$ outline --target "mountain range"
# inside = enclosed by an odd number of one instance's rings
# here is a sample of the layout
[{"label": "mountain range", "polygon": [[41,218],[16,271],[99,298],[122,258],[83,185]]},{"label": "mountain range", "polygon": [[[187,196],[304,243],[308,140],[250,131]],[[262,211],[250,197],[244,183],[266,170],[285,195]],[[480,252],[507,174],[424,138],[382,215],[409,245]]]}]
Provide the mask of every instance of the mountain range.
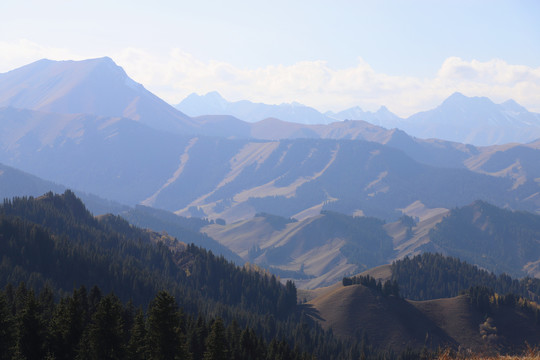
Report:
[{"label": "mountain range", "polygon": [[[351,216],[372,216],[394,223],[403,213],[429,222],[452,208],[466,206],[480,199],[501,207],[540,212],[540,142],[482,147],[434,139],[426,140],[415,138],[398,129],[389,130],[363,121],[341,121],[326,125],[307,125],[272,119],[248,123],[230,116],[203,116],[190,119],[130,80],[125,73],[108,58],[77,62],[40,61],[0,76],[0,98],[6,107],[0,108],[0,162],[58,184],[130,206],[141,204],[188,217],[202,217],[216,222],[229,224],[252,220],[256,214],[265,213],[298,220],[298,226],[314,222],[322,211],[337,212]],[[400,227],[387,231],[394,240],[395,255],[385,255],[384,261],[420,251],[428,230],[410,239],[397,240]],[[159,114],[176,114],[165,123],[158,117],[135,117],[124,111],[130,96],[139,97],[142,104],[151,104]],[[282,271],[298,271],[301,263],[294,259],[290,262],[266,264]],[[311,271],[314,284],[331,281],[327,271]],[[463,101],[474,103],[478,100],[455,95],[441,106],[445,108]],[[247,260],[246,253],[254,245],[266,250],[271,244],[260,243],[237,249],[236,254]],[[156,215],[145,214],[155,220],[138,220],[140,225],[156,224]],[[212,235],[223,240],[222,245],[233,247],[227,240],[215,231]],[[116,90],[105,94],[97,91],[114,85]],[[178,225],[162,223],[158,226],[176,229]],[[265,265],[263,257],[250,259]],[[104,94],[111,105],[103,107]],[[489,99],[482,102],[491,107]]]},{"label": "mountain range", "polygon": [[[511,101],[496,105],[487,98],[470,98],[455,93],[436,109],[401,120],[384,108],[372,114],[355,107],[344,112],[321,114],[298,104],[270,105],[237,102],[229,108],[244,109],[256,122],[217,112],[230,106],[217,93],[206,95],[216,103],[214,115],[189,116],[167,104],[135,82],[109,58],[80,61],[40,61],[0,75],[0,197],[32,196],[3,201],[0,239],[11,239],[18,230],[23,241],[0,241],[9,256],[0,265],[2,285],[10,281],[27,281],[33,287],[51,282],[64,292],[78,281],[87,282],[96,277],[107,291],[120,289],[125,300],[145,287],[144,301],[149,301],[157,285],[181,295],[190,314],[220,312],[266,320],[257,329],[264,335],[282,333],[288,339],[307,339],[301,333],[330,341],[319,349],[322,358],[331,358],[323,349],[345,349],[356,358],[369,349],[366,332],[373,344],[402,352],[408,343],[414,347],[463,346],[477,351],[491,344],[499,349],[517,349],[523,340],[538,341],[538,309],[528,300],[540,297],[539,280],[530,278],[515,280],[506,275],[540,277],[540,140],[534,140],[538,117]],[[428,133],[444,130],[451,121],[457,138],[468,137],[491,146],[478,146],[455,141],[416,138],[403,130],[409,126]],[[406,271],[409,277],[395,279],[394,267],[416,261],[416,254],[435,253],[454,256],[473,265],[454,260],[428,261]],[[462,279],[483,272],[478,267],[503,275],[484,273],[479,278],[511,285],[499,287],[500,295]],[[262,299],[247,282],[248,277],[272,299],[262,304],[251,299]],[[425,286],[435,289],[428,294],[463,295],[441,299],[429,298]],[[526,142],[501,144],[507,137],[530,137]],[[70,190],[55,196],[67,188],[76,189],[96,218]],[[302,303],[295,305],[296,289],[290,279],[306,290],[298,292]],[[250,263],[241,269],[212,253],[220,254],[237,264]],[[330,117],[364,118],[330,122]],[[213,252],[186,245],[182,241],[204,246]],[[78,272],[57,271],[58,266],[71,267]],[[399,285],[408,295],[410,300],[399,297]],[[321,329],[332,329],[341,343]],[[282,287],[272,272],[288,284]],[[355,277],[360,271],[374,278]],[[314,349],[306,340],[303,349]],[[51,266],[47,253],[55,256]],[[295,112],[300,117],[283,118]],[[508,288],[515,295],[503,295]]]},{"label": "mountain range", "polygon": [[[468,97],[460,93],[455,93],[434,109],[414,114],[406,118],[401,118],[391,112],[383,105],[377,112],[364,111],[358,106],[338,112],[321,113],[314,109],[297,103],[276,105],[271,105],[246,101],[228,102],[215,91],[202,96],[192,93],[175,107],[193,116],[216,115],[229,115],[254,124],[267,119],[277,119],[287,122],[306,125],[325,124],[332,128],[336,126],[335,122],[350,120],[362,120],[374,125],[389,129],[400,129],[413,136],[425,139],[430,138],[483,146],[515,142],[526,143],[540,138],[540,114],[530,112],[512,100],[497,105],[486,97]],[[290,126],[295,129],[295,136],[318,136],[308,132],[314,128],[297,126]],[[256,137],[260,136],[255,124],[252,135]],[[325,132],[316,129],[316,133]]]},{"label": "mountain range", "polygon": [[205,95],[191,94],[174,107],[191,116],[196,117],[206,115],[229,115],[251,123],[270,118],[276,118],[285,121],[306,124],[324,124],[332,122],[332,118],[325,115],[310,107],[295,102],[287,104],[274,105],[270,105],[262,103],[255,103],[245,100],[234,102],[228,102],[217,92],[210,92]]},{"label": "mountain range", "polygon": [[[301,219],[318,214],[321,209],[338,211],[348,214],[364,214],[391,220],[399,217],[403,209],[418,201],[428,208],[449,208],[466,205],[477,199],[485,200],[499,206],[534,211],[540,210],[538,153],[539,143],[481,147],[439,140],[420,140],[396,129],[389,130],[361,121],[345,121],[324,125],[305,125],[272,119],[248,123],[229,116],[212,116],[188,118],[128,78],[124,71],[107,58],[74,62],[40,61],[0,75],[0,112],[0,162],[63,185],[129,205],[142,204],[176,212],[181,215],[224,219],[228,222],[247,219],[260,212]],[[444,107],[469,99],[456,94]],[[156,116],[146,116],[144,111],[155,111]],[[143,104],[148,107],[132,107],[128,104]],[[157,116],[172,113],[173,117]],[[127,107],[138,111],[127,112]]]}]

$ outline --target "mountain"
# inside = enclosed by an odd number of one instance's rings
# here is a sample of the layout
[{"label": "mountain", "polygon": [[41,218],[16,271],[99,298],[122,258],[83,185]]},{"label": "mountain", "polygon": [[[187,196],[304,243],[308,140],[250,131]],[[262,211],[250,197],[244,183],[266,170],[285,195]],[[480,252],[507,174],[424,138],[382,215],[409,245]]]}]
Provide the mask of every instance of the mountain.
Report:
[{"label": "mountain", "polygon": [[[391,220],[401,216],[401,210],[418,201],[428,208],[449,208],[466,205],[480,198],[496,205],[537,212],[540,207],[534,157],[539,150],[532,145],[523,148],[533,153],[523,157],[513,157],[490,164],[489,159],[501,156],[497,151],[483,152],[473,147],[448,145],[436,143],[415,143],[420,154],[436,147],[442,153],[447,153],[460,168],[423,165],[392,146],[359,140],[302,139],[271,141],[182,136],[159,131],[127,118],[112,118],[89,115],[62,115],[10,108],[0,109],[0,162],[58,183],[128,205],[141,204],[176,212],[181,215],[224,219],[228,222],[249,218],[261,212],[302,219],[318,214],[320,210],[333,210],[348,214],[363,214]],[[509,161],[521,163],[519,182],[501,172]],[[410,139],[398,131],[389,134],[380,128],[359,124],[368,129],[372,128],[390,143],[400,138]],[[473,172],[458,162],[460,158],[476,160],[468,165],[479,172]]]},{"label": "mountain", "polygon": [[[364,111],[358,106],[338,112],[329,111],[323,114],[313,109],[296,103],[276,105],[257,104],[248,101],[228,102],[215,91],[202,96],[193,93],[176,106],[180,110],[193,116],[216,115],[227,115],[253,123],[251,127],[251,136],[264,139],[275,139],[312,137],[331,138],[352,138],[351,131],[343,132],[343,128],[362,121],[387,129],[399,129],[415,137],[423,139],[437,139],[466,144],[473,144],[477,146],[484,146],[509,143],[527,143],[540,138],[540,114],[530,112],[512,99],[499,105],[484,97],[467,97],[459,93],[454,93],[435,109],[414,114],[404,120],[392,113],[384,106],[375,112]],[[235,137],[247,136],[246,125]],[[346,120],[354,120],[345,125],[341,123]],[[328,126],[311,126],[317,124]],[[336,133],[336,128],[342,129]]]},{"label": "mountain", "polygon": [[364,111],[359,107],[357,106],[336,113],[329,111],[324,114],[339,121],[350,120],[362,120],[381,127],[388,129],[400,128],[403,121],[402,119],[388,110],[385,106],[381,106],[376,112]]},{"label": "mountain", "polygon": [[[16,196],[28,196],[37,197],[49,192],[64,192],[67,188],[62,185],[42,179],[38,177],[8,166],[0,164],[0,199],[10,199]],[[126,210],[127,207],[116,202],[104,199],[98,196],[80,191],[74,191],[85,203],[88,208],[93,214],[98,215],[108,213],[119,213]]]},{"label": "mountain", "polygon": [[62,192],[66,189],[61,185],[50,182],[16,169],[2,164],[0,164],[0,199],[9,199],[15,196],[39,196],[49,191],[58,192]]},{"label": "mountain", "polygon": [[122,68],[115,64],[112,59],[105,57],[80,61],[55,61],[43,59],[0,75],[0,107],[11,107],[36,110],[44,112],[67,114],[89,114],[112,117],[126,117],[158,129],[179,133],[197,133],[197,123],[159,98],[131,79]]},{"label": "mountain", "polygon": [[[93,217],[70,190],[61,195],[49,193],[37,198],[16,198],[4,201],[0,208],[0,249],[3,259],[0,269],[0,320],[2,325],[0,355],[4,359],[11,349],[30,354],[27,358],[74,358],[75,351],[86,356],[95,351],[95,337],[102,336],[101,346],[112,346],[120,341],[127,344],[138,308],[166,307],[167,321],[161,319],[159,334],[168,333],[166,344],[175,343],[169,334],[183,335],[176,346],[197,354],[200,360],[204,351],[195,351],[197,339],[202,340],[211,334],[210,329],[195,337],[190,328],[201,328],[201,322],[212,320],[234,325],[235,338],[239,341],[241,329],[246,329],[242,349],[248,351],[247,341],[256,341],[258,350],[271,339],[283,341],[281,346],[293,341],[294,328],[300,323],[314,332],[297,345],[304,351],[317,352],[317,357],[328,358],[328,354],[315,348],[315,340],[322,336],[332,351],[341,352],[331,334],[327,334],[301,320],[297,309],[295,284],[282,285],[273,276],[238,267],[207,251],[192,245],[186,245],[171,237],[131,226],[120,217],[109,215]],[[119,350],[111,352],[118,358],[129,358],[123,355],[127,349],[118,346]],[[104,351],[93,358],[110,358],[110,352]],[[73,293],[73,299],[58,302],[59,297],[65,298],[68,293]],[[171,330],[167,333],[162,325],[168,321]],[[240,359],[261,358],[246,355],[235,357]],[[125,307],[117,308],[120,301],[131,303]],[[138,341],[146,343],[144,330]],[[275,328],[280,328],[280,335],[276,337]],[[100,335],[96,334],[97,326],[101,326]],[[24,315],[25,321],[17,321]],[[270,317],[272,326],[268,326]]]},{"label": "mountain", "polygon": [[459,93],[454,93],[435,109],[415,114],[404,120],[402,124],[401,129],[412,135],[423,138],[435,138],[483,146],[515,142],[526,143],[540,138],[540,114],[529,112],[512,100],[500,104],[496,104],[486,97],[467,97]]},{"label": "mountain", "polygon": [[334,120],[312,108],[295,102],[289,104],[271,105],[260,103],[255,103],[245,100],[234,102],[229,102],[216,92],[211,92],[204,95],[200,95],[193,93],[176,105],[177,109],[191,116],[214,115],[229,115],[248,122],[255,122],[269,118],[277,118],[284,121],[305,124],[326,124]]},{"label": "mountain", "polygon": [[188,143],[189,139],[156,130],[130,119],[102,117],[91,115],[54,114],[14,108],[2,108],[0,112],[0,161],[11,166],[64,185],[132,206],[155,192],[177,167],[182,144]]},{"label": "mountain", "polygon": [[[418,140],[397,129],[389,130],[361,121],[346,121],[325,125],[304,125],[269,119],[251,124],[230,116],[206,116],[195,120],[198,130],[214,137],[185,135],[162,131],[128,117],[113,117],[88,114],[61,114],[10,107],[0,108],[0,162],[66,186],[129,205],[142,204],[176,212],[181,215],[222,218],[228,222],[246,219],[260,212],[302,219],[318,214],[321,209],[368,215],[390,220],[398,219],[404,209],[419,201],[428,209],[463,206],[479,198],[501,206],[533,211],[540,209],[537,157],[539,150],[535,143],[484,148],[437,140]],[[21,80],[12,90],[3,87],[0,98],[36,105],[26,99],[51,99],[45,104],[58,105],[71,96],[74,104],[85,103],[85,97],[77,96],[70,84],[86,84],[92,79],[104,84],[100,76],[113,68],[126,81],[125,73],[107,58],[77,62],[38,62],[2,75],[0,79]],[[50,84],[52,92],[44,86],[56,68],[59,80]],[[100,98],[99,91],[85,85],[92,94],[87,99]],[[520,109],[516,104],[506,103],[506,108],[516,112]],[[57,83],[62,85],[67,97],[60,96]],[[32,85],[27,92],[19,84],[25,82]],[[64,71],[65,66],[74,72],[72,76]]]}]

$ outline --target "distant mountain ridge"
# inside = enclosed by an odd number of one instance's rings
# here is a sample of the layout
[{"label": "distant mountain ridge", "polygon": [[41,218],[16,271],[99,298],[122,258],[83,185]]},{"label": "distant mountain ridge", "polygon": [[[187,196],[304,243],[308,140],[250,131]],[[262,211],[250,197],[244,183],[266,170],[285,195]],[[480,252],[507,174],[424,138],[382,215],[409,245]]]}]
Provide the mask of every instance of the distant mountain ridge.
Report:
[{"label": "distant mountain ridge", "polygon": [[[540,114],[530,112],[512,99],[500,104],[496,104],[486,97],[468,97],[460,93],[454,93],[435,109],[414,114],[407,118],[401,118],[391,112],[383,105],[377,112],[364,111],[359,107],[354,107],[338,112],[329,111],[323,114],[312,108],[297,103],[276,105],[270,105],[245,101],[229,102],[215,91],[202,96],[193,93],[175,107],[193,116],[216,115],[229,115],[248,122],[253,123],[251,135],[258,138],[257,128],[260,122],[276,119],[295,124],[280,126],[281,130],[285,127],[297,129],[293,136],[300,137],[316,137],[327,131],[320,129],[315,131],[317,135],[307,128],[299,128],[297,124],[335,127],[337,122],[348,120],[361,120],[388,129],[400,129],[415,137],[426,139],[431,138],[483,146],[515,142],[526,143],[540,138]],[[281,138],[288,136],[283,134]]]},{"label": "distant mountain ridge", "polygon": [[263,120],[267,118],[277,118],[284,121],[306,124],[327,124],[335,120],[312,108],[295,102],[276,105],[271,105],[260,103],[255,103],[245,100],[234,102],[229,102],[222,97],[219,93],[214,91],[205,95],[191,94],[174,107],[191,116],[195,117],[205,115],[230,115],[242,120],[252,123]]},{"label": "distant mountain ridge", "polygon": [[516,142],[526,143],[540,138],[540,114],[531,113],[511,99],[501,104],[496,104],[486,97],[467,97],[459,93],[455,93],[434,109],[412,115],[404,121],[402,129],[409,133],[422,138],[437,138],[479,145],[489,145]]}]

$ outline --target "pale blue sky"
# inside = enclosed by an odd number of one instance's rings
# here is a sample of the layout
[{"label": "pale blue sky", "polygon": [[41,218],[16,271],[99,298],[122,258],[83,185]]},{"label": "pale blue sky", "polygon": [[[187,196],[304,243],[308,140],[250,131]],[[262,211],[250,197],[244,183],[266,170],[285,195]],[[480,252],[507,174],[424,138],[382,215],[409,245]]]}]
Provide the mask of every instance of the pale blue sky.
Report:
[{"label": "pale blue sky", "polygon": [[[280,66],[289,70],[287,77],[302,62],[324,62],[324,70],[308,70],[320,73],[317,84],[303,84],[296,98],[280,97],[275,94],[266,99],[261,87],[251,91],[255,101],[301,101],[320,108],[337,108],[355,104],[370,107],[380,106],[385,96],[365,100],[363,93],[357,91],[341,104],[321,103],[330,96],[315,96],[316,89],[325,86],[320,76],[333,78],[340,71],[367,64],[377,76],[395,77],[396,91],[407,91],[403,79],[412,77],[418,80],[412,87],[435,86],[425,84],[424,79],[434,79],[447,59],[456,57],[469,64],[474,60],[484,64],[501,59],[505,65],[523,65],[533,70],[540,68],[540,1],[313,1],[77,1],[73,0],[23,1],[3,0],[0,4],[0,65],[0,73],[42,57],[57,59],[66,57],[77,58],[110,56],[134,78],[170,102],[179,102],[182,97],[193,91],[202,92],[216,90],[233,99],[250,96],[249,87],[238,85],[242,82],[262,83],[272,77],[268,75],[261,81],[260,72],[271,72]],[[232,73],[230,89],[222,76],[215,80],[215,89],[208,74],[186,81],[183,87],[180,82],[186,75],[174,77],[173,70],[189,73],[187,67],[197,61],[199,72],[211,63],[225,64]],[[436,98],[423,101],[409,101],[410,109],[404,104],[398,112],[411,112],[413,108],[435,103]],[[166,74],[159,74],[165,63],[174,63],[168,71],[172,84],[166,89]],[[534,99],[525,98],[523,85],[516,99],[531,107]],[[172,56],[173,51],[191,59],[184,63]],[[381,78],[377,91],[393,85]],[[143,70],[150,62],[150,56],[156,63],[156,69]],[[138,54],[138,63],[131,61],[134,52]],[[507,95],[501,89],[498,101]],[[437,99],[444,97],[444,91],[440,90]],[[280,91],[273,83],[270,91]],[[533,91],[539,83],[533,78]],[[293,91],[285,96],[296,96]]]}]

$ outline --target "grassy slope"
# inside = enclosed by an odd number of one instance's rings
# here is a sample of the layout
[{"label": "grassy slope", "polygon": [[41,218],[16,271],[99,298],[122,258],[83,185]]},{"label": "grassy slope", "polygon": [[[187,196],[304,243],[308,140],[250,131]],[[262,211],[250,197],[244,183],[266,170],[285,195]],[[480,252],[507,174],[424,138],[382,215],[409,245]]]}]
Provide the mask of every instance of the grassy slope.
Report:
[{"label": "grassy slope", "polygon": [[[480,325],[487,319],[470,305],[468,297],[464,295],[452,298],[423,301],[413,301],[381,296],[372,290],[360,285],[343,286],[337,284],[308,294],[299,293],[299,298],[305,297],[310,300],[307,304],[312,307],[314,316],[324,328],[331,328],[336,335],[340,336],[360,338],[364,329],[369,336],[369,342],[377,346],[389,347],[395,350],[403,350],[406,346],[421,347],[425,344],[431,348],[446,347],[456,348],[460,346],[478,353],[489,349],[508,350],[523,350],[526,342],[530,344],[538,344],[540,340],[540,328],[518,308],[500,308],[490,315],[497,330],[497,339],[494,343],[483,339],[480,333]],[[384,267],[379,267],[379,273],[384,274]]]}]

